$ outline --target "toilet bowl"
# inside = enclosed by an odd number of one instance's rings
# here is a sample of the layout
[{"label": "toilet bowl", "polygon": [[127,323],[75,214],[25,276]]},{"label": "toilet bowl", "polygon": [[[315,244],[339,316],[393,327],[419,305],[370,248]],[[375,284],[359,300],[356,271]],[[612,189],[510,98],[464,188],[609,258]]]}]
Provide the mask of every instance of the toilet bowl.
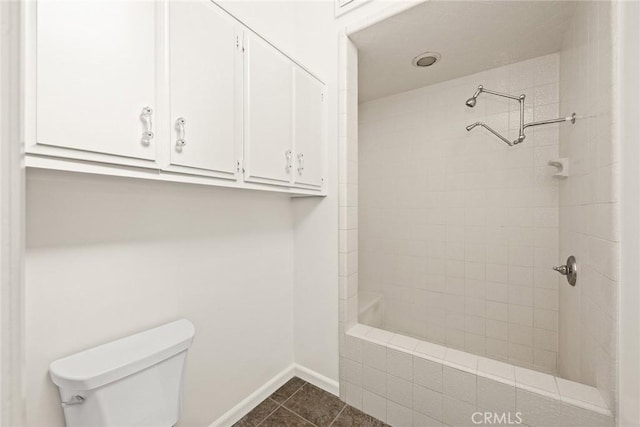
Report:
[{"label": "toilet bowl", "polygon": [[177,321],[105,344],[52,362],[49,369],[52,380],[58,386],[67,427],[169,427],[176,424],[181,413],[184,370],[187,351],[192,342],[195,331],[193,324],[185,318]]}]

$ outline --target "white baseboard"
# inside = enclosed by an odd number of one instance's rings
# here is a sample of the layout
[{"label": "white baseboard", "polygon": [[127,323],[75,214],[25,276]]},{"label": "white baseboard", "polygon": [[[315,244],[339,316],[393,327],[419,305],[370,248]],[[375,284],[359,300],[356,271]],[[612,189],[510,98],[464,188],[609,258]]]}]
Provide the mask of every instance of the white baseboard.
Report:
[{"label": "white baseboard", "polygon": [[339,396],[339,383],[317,372],[303,366],[294,363],[295,375],[298,377],[324,390],[337,396]]},{"label": "white baseboard", "polygon": [[289,380],[296,376],[320,388],[337,396],[339,393],[339,387],[338,382],[333,380],[305,367],[295,364],[294,363],[279,373],[219,418],[212,423],[209,427],[230,427]]},{"label": "white baseboard", "polygon": [[210,427],[229,427],[239,420],[284,384],[290,379],[295,376],[295,365],[292,364],[271,379],[211,424]]}]

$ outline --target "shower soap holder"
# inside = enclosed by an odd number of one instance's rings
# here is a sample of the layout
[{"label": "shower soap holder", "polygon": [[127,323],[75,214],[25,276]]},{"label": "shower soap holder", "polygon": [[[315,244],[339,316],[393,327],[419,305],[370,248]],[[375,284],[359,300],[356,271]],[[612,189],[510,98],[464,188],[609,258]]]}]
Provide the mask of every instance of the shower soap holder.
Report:
[{"label": "shower soap holder", "polygon": [[569,158],[559,158],[549,161],[548,164],[550,166],[557,167],[557,172],[553,174],[553,177],[561,179],[566,179],[569,175]]}]

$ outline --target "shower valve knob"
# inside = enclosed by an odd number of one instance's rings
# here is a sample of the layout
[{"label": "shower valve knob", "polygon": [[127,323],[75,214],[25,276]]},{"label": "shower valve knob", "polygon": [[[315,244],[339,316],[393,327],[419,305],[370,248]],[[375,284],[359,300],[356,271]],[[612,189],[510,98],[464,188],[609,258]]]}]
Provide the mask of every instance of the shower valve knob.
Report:
[{"label": "shower valve knob", "polygon": [[561,265],[563,266],[554,266],[553,269],[563,275],[567,275],[568,273],[568,267],[565,265]]},{"label": "shower valve knob", "polygon": [[577,279],[577,265],[576,260],[574,256],[570,256],[567,260],[566,265],[556,266],[553,267],[553,270],[556,271],[562,275],[566,276],[567,280],[571,286],[575,286]]}]

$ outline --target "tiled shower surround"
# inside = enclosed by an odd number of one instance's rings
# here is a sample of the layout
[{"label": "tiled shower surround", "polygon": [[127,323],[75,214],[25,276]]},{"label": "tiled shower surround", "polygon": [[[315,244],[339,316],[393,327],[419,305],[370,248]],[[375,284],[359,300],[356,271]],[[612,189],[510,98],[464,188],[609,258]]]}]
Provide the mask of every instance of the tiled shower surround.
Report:
[{"label": "tiled shower surround", "polygon": [[345,388],[347,403],[395,427],[435,427],[440,426],[461,427],[479,425],[521,425],[533,427],[613,427],[614,419],[597,389],[542,373],[404,336],[359,324],[347,332],[345,340],[345,378],[341,386]]},{"label": "tiled shower surround", "polygon": [[[464,78],[357,105],[357,47],[346,37],[341,38],[340,196],[340,398],[393,426],[472,426],[475,412],[521,413],[523,426],[613,426],[615,416],[616,292],[619,275],[618,177],[619,145],[613,128],[616,54],[611,33],[616,26],[611,2],[577,2],[572,20],[565,33],[560,52]],[[515,138],[516,113],[507,101],[482,94],[474,110],[463,107],[479,83],[496,90],[527,93],[527,121],[577,114],[577,125],[564,124],[529,130],[524,144],[509,149],[479,128],[468,135],[463,127],[480,119]],[[369,318],[376,319],[375,292],[394,298],[405,313],[395,310],[402,322],[389,326],[390,309],[381,330],[357,323],[359,294],[370,303]],[[581,272],[575,289],[549,268],[562,263],[570,253],[577,256]],[[547,161],[569,156],[570,177],[558,181]],[[391,294],[384,294],[381,286],[390,286]],[[375,161],[368,164],[371,147]],[[376,237],[365,236],[373,227]]]},{"label": "tiled shower surround", "polygon": [[619,212],[618,181],[619,151],[613,134],[612,105],[612,79],[615,51],[611,35],[612,21],[612,8],[609,2],[584,2],[579,4],[565,35],[560,57],[561,82],[560,89],[560,104],[563,111],[576,111],[580,117],[575,126],[560,128],[560,155],[571,160],[571,175],[560,187],[560,250],[561,260],[573,254],[580,264],[580,280],[576,288],[561,286],[559,298],[559,371],[563,377],[598,387],[608,402],[614,402],[615,378],[617,305],[616,301],[619,276],[619,248],[620,240],[618,218]]},{"label": "tiled shower surround", "polygon": [[475,108],[466,108],[465,103],[480,83],[489,89],[515,94],[526,94],[525,121],[549,119],[573,113],[559,110],[559,55],[555,53],[361,104],[359,110],[359,200],[359,290],[381,294],[383,303],[384,329],[515,364],[555,374],[557,369],[559,285],[567,286],[550,267],[562,263],[559,254],[559,179],[552,176],[556,170],[547,163],[559,157],[558,125],[527,129],[525,142],[510,148],[481,127],[467,132],[464,127],[479,120],[515,139],[519,122],[518,102],[481,93]]}]

